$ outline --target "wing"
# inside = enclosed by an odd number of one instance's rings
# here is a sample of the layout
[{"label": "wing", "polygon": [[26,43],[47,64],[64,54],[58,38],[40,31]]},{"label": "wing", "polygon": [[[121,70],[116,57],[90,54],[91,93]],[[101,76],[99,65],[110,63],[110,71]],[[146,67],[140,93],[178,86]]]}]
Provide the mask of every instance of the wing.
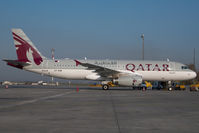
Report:
[{"label": "wing", "polygon": [[116,70],[111,69],[96,65],[88,63],[84,63],[80,62],[77,60],[75,60],[76,64],[76,66],[80,65],[86,67],[87,67],[88,70],[93,70],[99,75],[102,77],[106,77],[111,78],[118,77],[119,72],[120,73],[122,73]]}]

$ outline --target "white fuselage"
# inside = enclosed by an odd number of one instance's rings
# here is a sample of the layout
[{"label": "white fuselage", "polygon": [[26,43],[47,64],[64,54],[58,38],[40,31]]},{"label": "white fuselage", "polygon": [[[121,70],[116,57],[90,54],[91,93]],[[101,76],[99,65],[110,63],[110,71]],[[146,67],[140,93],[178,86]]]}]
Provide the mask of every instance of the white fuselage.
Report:
[{"label": "white fuselage", "polygon": [[[183,64],[175,62],[159,61],[141,61],[121,60],[81,60],[81,62],[86,62],[100,66],[111,69],[131,74],[131,73],[135,73],[141,75],[143,80],[154,81],[168,81],[185,80],[194,79],[192,78],[196,77],[196,73],[187,68]],[[45,75],[66,79],[87,80],[104,80],[108,78],[105,78],[101,77],[93,70],[89,70],[85,67],[81,66],[76,66],[75,61],[73,60],[67,59],[63,59],[65,60],[44,60],[40,66],[32,65],[33,66],[24,67],[25,70],[38,73]]]}]

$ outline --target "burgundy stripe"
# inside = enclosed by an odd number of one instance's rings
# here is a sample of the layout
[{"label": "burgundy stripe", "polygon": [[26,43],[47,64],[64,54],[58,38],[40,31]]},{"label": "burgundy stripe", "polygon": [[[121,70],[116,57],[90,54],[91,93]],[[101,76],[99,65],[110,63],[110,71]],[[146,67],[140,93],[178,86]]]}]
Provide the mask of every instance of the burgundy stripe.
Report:
[{"label": "burgundy stripe", "polygon": [[14,36],[15,36],[24,41],[25,43],[26,41],[19,36],[13,32],[12,32]]},{"label": "burgundy stripe", "polygon": [[13,37],[15,41],[16,40],[18,42],[22,44],[27,43],[27,42],[21,40],[15,37]]}]

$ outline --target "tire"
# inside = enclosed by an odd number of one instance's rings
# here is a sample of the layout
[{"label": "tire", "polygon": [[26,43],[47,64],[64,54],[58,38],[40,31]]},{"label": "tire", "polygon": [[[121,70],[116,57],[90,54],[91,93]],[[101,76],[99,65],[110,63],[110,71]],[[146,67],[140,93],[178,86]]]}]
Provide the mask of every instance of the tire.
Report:
[{"label": "tire", "polygon": [[109,88],[110,87],[106,84],[105,83],[102,87],[103,90],[108,90]]}]

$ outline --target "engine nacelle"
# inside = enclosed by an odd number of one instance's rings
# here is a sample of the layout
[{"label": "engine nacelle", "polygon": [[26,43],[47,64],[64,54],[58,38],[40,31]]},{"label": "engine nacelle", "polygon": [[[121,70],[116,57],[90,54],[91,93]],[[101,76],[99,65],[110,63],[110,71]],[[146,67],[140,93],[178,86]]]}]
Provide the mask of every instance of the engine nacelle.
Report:
[{"label": "engine nacelle", "polygon": [[126,86],[140,86],[142,82],[142,76],[136,74],[134,75],[129,75],[121,76],[117,79],[113,79],[113,83],[117,85]]}]

